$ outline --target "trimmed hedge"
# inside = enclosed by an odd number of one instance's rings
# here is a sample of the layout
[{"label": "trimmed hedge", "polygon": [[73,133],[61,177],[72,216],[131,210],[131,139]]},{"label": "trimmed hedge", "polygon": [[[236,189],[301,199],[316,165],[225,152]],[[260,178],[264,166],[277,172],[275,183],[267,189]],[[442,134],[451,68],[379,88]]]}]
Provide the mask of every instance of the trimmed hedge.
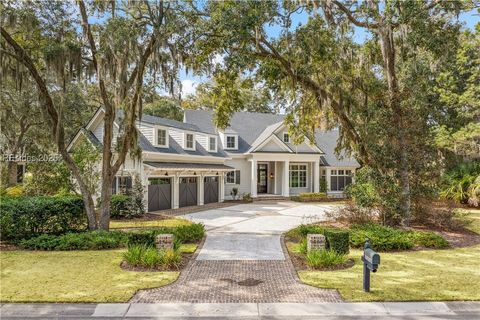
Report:
[{"label": "trimmed hedge", "polygon": [[337,253],[342,254],[349,254],[349,244],[350,246],[349,237],[350,233],[348,231],[340,230],[331,230],[327,229],[323,231],[326,239],[326,248]]},{"label": "trimmed hedge", "polygon": [[317,193],[301,193],[296,196],[292,196],[291,199],[291,200],[301,202],[312,202],[323,201],[327,199],[328,199],[327,194],[323,192],[319,192]]},{"label": "trimmed hedge", "polygon": [[14,199],[3,199],[0,203],[0,232],[2,240],[15,240],[31,238],[43,234],[51,234],[56,235],[86,230],[87,224],[87,220],[82,199],[79,197],[65,196],[63,197],[25,197]]},{"label": "trimmed hedge", "polygon": [[90,250],[111,249],[125,246],[127,235],[126,233],[118,231],[91,231],[93,232],[73,233],[69,233],[59,236],[45,234],[37,237],[26,240],[22,240],[20,244],[23,248],[33,250]]},{"label": "trimmed hedge", "polygon": [[132,232],[128,234],[127,244],[130,248],[130,246],[147,246],[145,247],[155,246],[155,237],[160,234],[174,234],[174,241],[181,243],[188,243],[197,242],[201,240],[205,234],[205,230],[203,224],[192,224],[190,225],[186,225],[173,228],[167,227],[144,231]]}]

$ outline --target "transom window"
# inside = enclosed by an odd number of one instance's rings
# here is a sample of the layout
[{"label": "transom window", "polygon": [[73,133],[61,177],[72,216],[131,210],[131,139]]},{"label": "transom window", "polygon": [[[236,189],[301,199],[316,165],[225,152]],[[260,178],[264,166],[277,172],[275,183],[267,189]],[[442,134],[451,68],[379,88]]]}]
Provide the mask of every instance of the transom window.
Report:
[{"label": "transom window", "polygon": [[333,191],[344,191],[346,187],[352,183],[352,178],[353,174],[352,170],[346,170],[341,169],[337,170],[331,170],[330,185],[330,190]]},{"label": "transom window", "polygon": [[301,165],[291,164],[289,169],[289,186],[292,188],[306,188],[307,186],[307,166],[305,165]]},{"label": "transom window", "polygon": [[283,132],[283,141],[287,143],[291,142],[290,141],[290,138],[289,133],[285,132],[284,134]]},{"label": "transom window", "polygon": [[236,136],[226,136],[226,148],[229,149],[236,149]]},{"label": "transom window", "polygon": [[162,146],[166,146],[167,144],[167,133],[165,129],[158,129],[157,132],[157,145]]},{"label": "transom window", "polygon": [[186,149],[194,149],[194,135],[190,133],[187,133],[186,136]]},{"label": "transom window", "polygon": [[216,149],[216,138],[214,137],[209,137],[209,151],[215,151]]}]

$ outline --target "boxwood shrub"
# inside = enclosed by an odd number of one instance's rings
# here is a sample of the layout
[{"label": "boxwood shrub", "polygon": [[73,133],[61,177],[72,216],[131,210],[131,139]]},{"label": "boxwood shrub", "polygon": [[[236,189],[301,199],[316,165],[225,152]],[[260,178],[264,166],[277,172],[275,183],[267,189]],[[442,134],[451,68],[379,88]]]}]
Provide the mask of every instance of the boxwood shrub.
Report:
[{"label": "boxwood shrub", "polygon": [[349,254],[349,235],[350,233],[346,230],[342,230],[324,229],[324,235],[326,239],[326,249],[337,252],[339,254]]},{"label": "boxwood shrub", "polygon": [[130,206],[131,200],[130,196],[120,194],[116,194],[111,196],[110,207],[110,214],[111,218],[115,219],[116,218],[120,218],[129,216],[128,211],[130,210]]},{"label": "boxwood shrub", "polygon": [[21,247],[32,250],[91,250],[110,249],[124,247],[127,239],[127,234],[119,231],[91,231],[93,232],[69,233],[58,236],[45,234],[37,237],[20,241]]},{"label": "boxwood shrub", "polygon": [[306,193],[301,193],[296,196],[293,196],[292,195],[291,200],[301,202],[313,202],[322,201],[326,199],[327,199],[327,194],[323,192],[318,192],[316,193],[310,192]]},{"label": "boxwood shrub", "polygon": [[128,234],[127,243],[128,246],[144,246],[149,247],[155,245],[155,239],[156,235],[161,234],[174,234],[174,240],[180,243],[191,243],[200,241],[203,237],[205,233],[204,225],[200,224],[191,224],[177,227],[168,227],[160,228],[149,230],[144,231],[132,232]]},{"label": "boxwood shrub", "polygon": [[52,234],[57,235],[69,232],[76,232],[85,230],[87,225],[87,221],[82,199],[79,197],[69,196],[59,197],[25,197],[13,199],[11,198],[3,199],[0,203],[0,232],[2,240],[15,240],[30,238],[42,234]]}]

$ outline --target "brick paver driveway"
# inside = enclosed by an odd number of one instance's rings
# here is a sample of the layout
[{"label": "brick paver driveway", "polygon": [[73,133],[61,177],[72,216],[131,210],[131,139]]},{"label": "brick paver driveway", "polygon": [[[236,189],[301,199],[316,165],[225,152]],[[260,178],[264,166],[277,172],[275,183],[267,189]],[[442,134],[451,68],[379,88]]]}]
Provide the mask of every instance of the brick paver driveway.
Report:
[{"label": "brick paver driveway", "polygon": [[250,204],[246,204],[188,214],[185,218],[204,224],[207,230],[207,238],[197,256],[182,273],[179,279],[172,285],[155,289],[141,290],[132,298],[131,302],[198,302],[205,303],[222,302],[226,303],[271,302],[340,302],[341,298],[336,290],[320,289],[301,284],[298,280],[297,276],[281,242],[282,233],[300,224],[324,220],[326,211],[335,209],[335,205],[313,205],[290,202],[257,202]]}]

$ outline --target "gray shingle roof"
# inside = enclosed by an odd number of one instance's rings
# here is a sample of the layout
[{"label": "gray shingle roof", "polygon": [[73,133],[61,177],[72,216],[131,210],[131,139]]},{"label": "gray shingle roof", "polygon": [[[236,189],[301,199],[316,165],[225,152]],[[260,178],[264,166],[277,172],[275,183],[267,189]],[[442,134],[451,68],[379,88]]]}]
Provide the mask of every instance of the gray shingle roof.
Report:
[{"label": "gray shingle roof", "polygon": [[[266,127],[274,124],[283,121],[284,115],[244,112],[235,112],[230,121],[230,126],[224,131],[231,130],[237,133],[239,137],[238,146],[238,150],[229,150],[229,153],[243,153],[248,151],[254,142],[265,129]],[[197,110],[185,110],[185,118],[186,122],[191,123],[199,127],[202,131],[215,132],[215,127],[213,123],[213,111]]]},{"label": "gray shingle roof", "polygon": [[212,152],[209,152],[202,147],[199,143],[196,143],[196,150],[186,150],[181,147],[172,137],[169,137],[169,148],[162,148],[153,146],[147,138],[143,134],[139,133],[139,144],[140,148],[144,151],[151,152],[157,152],[170,154],[189,155],[203,156],[222,157],[227,157],[224,151],[220,148],[218,148],[216,153]]},{"label": "gray shingle roof", "polygon": [[[252,144],[249,150],[250,151],[254,150],[256,148],[272,135],[274,134],[275,130],[279,128],[282,125],[283,121],[281,121],[266,127],[264,130],[257,138]],[[288,146],[287,147],[290,149]]]},{"label": "gray shingle roof", "polygon": [[337,129],[326,131],[320,131],[316,132],[315,137],[317,146],[326,153],[320,157],[324,165],[331,166],[359,167],[359,164],[354,157],[347,156],[345,152],[343,151],[340,152],[339,156],[335,155],[335,150],[339,136],[339,130]]}]

